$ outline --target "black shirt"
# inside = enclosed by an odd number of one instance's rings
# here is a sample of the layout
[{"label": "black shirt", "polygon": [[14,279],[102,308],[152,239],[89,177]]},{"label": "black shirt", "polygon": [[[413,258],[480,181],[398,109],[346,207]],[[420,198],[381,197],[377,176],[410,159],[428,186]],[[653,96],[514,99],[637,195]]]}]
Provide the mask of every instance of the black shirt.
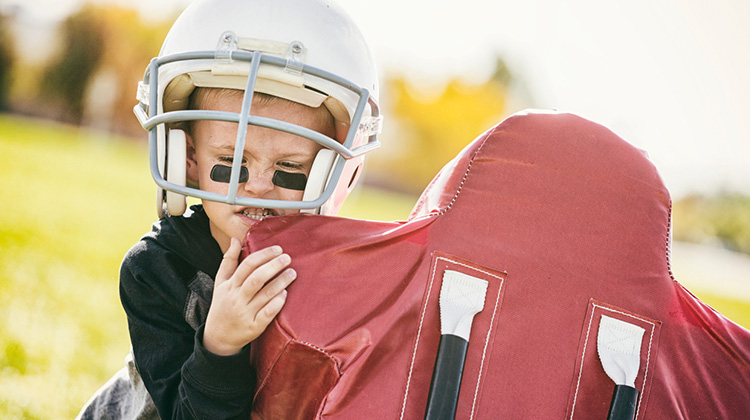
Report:
[{"label": "black shirt", "polygon": [[223,256],[219,246],[210,233],[209,220],[201,205],[196,205],[184,216],[163,218],[154,224],[152,230],[130,249],[123,261],[120,273],[120,296],[127,316],[135,363],[162,419],[249,419],[256,376],[250,364],[249,345],[235,356],[219,356],[209,352],[202,345],[203,328],[211,301],[215,276]]}]

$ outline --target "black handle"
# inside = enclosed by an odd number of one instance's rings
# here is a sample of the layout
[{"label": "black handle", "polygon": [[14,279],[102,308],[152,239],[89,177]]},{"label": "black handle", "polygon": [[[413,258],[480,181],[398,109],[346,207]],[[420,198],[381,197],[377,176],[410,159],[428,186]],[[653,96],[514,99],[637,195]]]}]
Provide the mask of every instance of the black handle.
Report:
[{"label": "black handle", "polygon": [[637,402],[639,393],[637,389],[626,385],[616,385],[614,391],[607,420],[633,420],[635,415],[635,409]]},{"label": "black handle", "polygon": [[431,383],[425,416],[425,420],[454,420],[456,411],[462,375],[468,346],[468,342],[462,338],[454,335],[442,335],[440,341]]}]

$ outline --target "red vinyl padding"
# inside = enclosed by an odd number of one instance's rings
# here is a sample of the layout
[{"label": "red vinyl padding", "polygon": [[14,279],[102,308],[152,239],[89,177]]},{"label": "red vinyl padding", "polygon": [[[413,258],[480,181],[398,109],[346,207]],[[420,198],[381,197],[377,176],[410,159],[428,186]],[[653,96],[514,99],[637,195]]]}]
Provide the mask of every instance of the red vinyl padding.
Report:
[{"label": "red vinyl padding", "polygon": [[670,267],[671,200],[655,167],[641,152],[601,125],[568,113],[526,112],[511,116],[473,141],[439,173],[423,194],[406,222],[379,222],[300,214],[263,220],[248,232],[244,253],[278,243],[290,254],[299,278],[290,286],[286,307],[251,348],[259,380],[253,415],[255,419],[423,419],[440,335],[438,296],[444,270],[456,270],[489,281],[484,308],[474,319],[456,417],[462,419],[605,419],[614,387],[598,359],[596,348],[597,327],[602,314],[643,327],[640,369],[635,384],[640,393],[635,419],[750,419],[750,333],[704,304],[674,280]]}]

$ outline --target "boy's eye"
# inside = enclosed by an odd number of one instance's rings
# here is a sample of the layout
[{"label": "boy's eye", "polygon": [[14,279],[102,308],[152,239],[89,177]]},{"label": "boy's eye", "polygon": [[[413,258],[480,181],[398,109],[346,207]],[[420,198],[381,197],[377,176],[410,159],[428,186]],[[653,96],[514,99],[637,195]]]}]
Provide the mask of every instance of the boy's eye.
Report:
[{"label": "boy's eye", "polygon": [[285,161],[282,161],[277,163],[278,166],[280,166],[285,169],[299,170],[303,170],[303,165],[297,163]]},{"label": "boy's eye", "polygon": [[[233,156],[221,156],[223,157],[219,157],[218,160],[224,163],[232,164],[234,160]],[[247,159],[244,158],[243,157],[242,162],[243,165],[247,163]]]}]

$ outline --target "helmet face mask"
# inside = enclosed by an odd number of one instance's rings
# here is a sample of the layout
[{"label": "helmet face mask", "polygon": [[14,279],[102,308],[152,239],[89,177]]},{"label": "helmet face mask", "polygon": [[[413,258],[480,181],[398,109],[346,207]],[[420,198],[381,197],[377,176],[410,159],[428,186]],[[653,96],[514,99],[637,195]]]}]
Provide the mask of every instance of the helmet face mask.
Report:
[{"label": "helmet face mask", "polygon": [[[293,23],[306,14],[324,14],[329,19],[338,19],[348,34],[357,28],[343,12],[322,2],[307,0],[257,0],[238,3],[225,0],[208,0],[192,4],[175,23],[167,37],[159,57],[152,60],[139,87],[135,112],[143,127],[148,130],[151,173],[158,186],[157,203],[159,214],[182,214],[185,209],[185,196],[251,207],[290,209],[334,215],[355,184],[366,153],[380,146],[377,138],[382,122],[377,103],[377,75],[371,58],[362,39],[341,40],[319,23],[302,28]],[[242,159],[249,125],[274,129],[306,138],[323,146],[310,169],[302,201],[272,200],[237,196],[242,168]],[[221,195],[185,185],[185,152],[174,152],[185,147],[185,134],[173,128],[180,123],[199,120],[237,122],[237,135],[227,194]],[[312,107],[325,106],[334,118],[338,139],[283,121],[253,115],[252,107],[255,91]],[[244,90],[241,112],[237,113],[211,110],[186,110],[190,95],[196,87],[219,88]],[[262,12],[274,8],[273,17],[291,16],[291,22],[269,22]],[[248,37],[244,38],[227,29],[238,26],[248,29]],[[201,31],[194,30],[197,21],[206,22]],[[213,50],[190,49],[210,45],[216,46]],[[287,35],[281,36],[284,23],[288,23]],[[345,76],[333,73],[343,67]],[[265,27],[246,20],[265,22]],[[231,17],[236,23],[223,21]]]}]

